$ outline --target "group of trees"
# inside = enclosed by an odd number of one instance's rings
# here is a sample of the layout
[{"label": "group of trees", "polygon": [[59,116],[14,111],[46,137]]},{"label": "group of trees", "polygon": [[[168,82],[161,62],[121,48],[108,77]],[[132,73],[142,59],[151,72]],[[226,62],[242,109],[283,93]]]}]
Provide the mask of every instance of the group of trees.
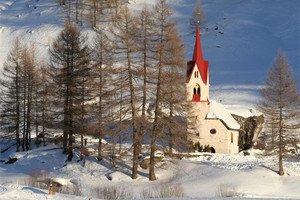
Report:
[{"label": "group of trees", "polygon": [[[63,153],[67,153],[67,161],[71,161],[73,157],[74,143],[77,138],[80,142],[79,148],[84,147],[84,135],[95,135],[99,140],[96,157],[100,160],[108,155],[115,158],[116,142],[121,145],[123,136],[129,129],[132,133],[132,179],[137,178],[139,161],[139,156],[143,150],[143,138],[146,133],[150,139],[150,148],[145,150],[150,154],[149,180],[156,180],[154,169],[156,147],[158,140],[168,143],[170,154],[175,146],[184,140],[182,115],[185,111],[185,64],[183,44],[175,24],[171,18],[173,12],[165,0],[158,0],[154,7],[146,7],[141,11],[134,14],[128,8],[126,4],[120,3],[116,0],[112,1],[83,1],[78,1],[74,4],[89,2],[96,6],[92,23],[88,23],[94,32],[88,36],[84,36],[76,23],[71,20],[67,20],[63,29],[49,49],[50,60],[46,63],[39,62],[32,47],[28,48],[17,40],[14,45],[4,67],[2,79],[1,123],[4,128],[16,138],[17,146],[17,151],[30,149],[31,141],[31,133],[35,127],[37,143],[45,141],[45,137],[49,130],[55,128],[63,131],[62,138]],[[104,150],[103,137],[109,140],[114,147]],[[71,1],[60,1],[61,5],[67,6]],[[105,10],[98,10],[105,5]]]},{"label": "group of trees", "polygon": [[[35,51],[33,46],[29,47],[21,44],[21,42],[17,39],[14,44],[10,53],[4,65],[2,72],[3,79],[2,77],[0,84],[2,88],[1,95],[1,123],[4,129],[5,129],[10,133],[14,133],[16,140],[16,150],[19,151],[21,147],[23,151],[31,149],[31,133],[35,131],[38,136],[36,138],[36,142],[40,143],[45,131],[46,121],[46,112],[45,107],[47,104],[42,89],[45,85],[41,80],[45,74],[42,68],[38,68],[35,56]],[[43,130],[39,132],[39,126]]]}]

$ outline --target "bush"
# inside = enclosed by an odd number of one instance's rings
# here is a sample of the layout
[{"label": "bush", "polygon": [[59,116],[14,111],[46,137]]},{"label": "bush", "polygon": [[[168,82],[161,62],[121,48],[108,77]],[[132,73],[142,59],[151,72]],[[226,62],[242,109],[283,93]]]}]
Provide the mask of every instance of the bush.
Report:
[{"label": "bush", "polygon": [[92,196],[96,198],[108,200],[112,200],[129,199],[133,199],[132,193],[130,192],[129,192],[123,188],[118,188],[114,186],[109,186],[111,187],[95,188],[92,191]]},{"label": "bush", "polygon": [[211,149],[209,145],[205,145],[203,149],[203,152],[211,152]]},{"label": "bush", "polygon": [[218,194],[215,196],[223,198],[234,197],[240,196],[238,192],[237,192],[235,187],[229,186],[225,184],[220,184],[218,188]]},{"label": "bush", "polygon": [[[37,188],[45,190],[48,190],[51,182],[53,182],[54,181],[50,178],[49,177],[49,173],[46,171],[40,170],[42,171],[34,171],[30,173],[30,177],[23,180],[19,182],[19,185],[23,185]],[[65,185],[61,186],[60,184],[60,186],[56,188],[56,192],[71,195],[80,196],[82,195],[81,188],[80,186],[76,185]]]},{"label": "bush", "polygon": [[179,185],[171,186],[171,185],[169,186],[159,186],[155,188],[151,188],[143,190],[142,193],[143,198],[147,199],[150,198],[176,198],[183,197],[184,195],[183,188]]}]

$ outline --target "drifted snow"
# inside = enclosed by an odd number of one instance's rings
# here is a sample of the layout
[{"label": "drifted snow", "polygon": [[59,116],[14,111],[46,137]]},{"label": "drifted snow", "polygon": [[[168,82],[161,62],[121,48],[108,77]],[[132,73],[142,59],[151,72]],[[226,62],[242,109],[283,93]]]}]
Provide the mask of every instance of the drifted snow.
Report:
[{"label": "drifted snow", "polygon": [[[70,195],[61,194],[49,195],[46,193],[49,191],[39,189],[37,188],[25,186],[18,186],[12,185],[8,186],[0,185],[0,199],[3,200],[13,200],[11,199],[18,200],[45,200],[49,199],[56,200],[88,200],[88,198],[86,197],[81,197]],[[92,199],[96,200],[95,198]]]},{"label": "drifted snow", "polygon": [[223,121],[230,129],[239,129],[240,127],[240,126],[232,116],[229,110],[228,110],[220,103],[219,103],[214,100],[213,99],[210,103],[210,109],[206,117],[208,119],[219,119]]},{"label": "drifted snow", "polygon": [[[204,153],[195,153],[181,160],[172,159],[165,157],[161,163],[157,165],[156,170],[158,180],[154,182],[149,182],[147,176],[149,170],[143,170],[139,168],[139,175],[137,180],[131,180],[131,155],[123,157],[122,162],[117,162],[117,169],[112,169],[107,159],[99,162],[93,157],[88,157],[84,167],[82,162],[76,162],[79,158],[75,156],[74,161],[65,165],[66,156],[54,145],[50,146],[42,147],[25,152],[14,153],[14,149],[1,155],[1,159],[6,159],[10,156],[20,158],[15,164],[7,165],[0,162],[0,199],[27,199],[45,199],[49,197],[46,191],[37,188],[29,187],[22,184],[22,180],[26,180],[29,174],[43,170],[51,178],[65,185],[76,185],[82,188],[83,195],[86,199],[91,198],[91,189],[96,188],[108,187],[125,188],[139,197],[143,190],[154,188],[161,188],[165,186],[179,186],[183,188],[185,198],[205,199],[210,198],[214,199],[220,196],[220,188],[224,187],[230,190],[234,189],[237,194],[244,197],[265,197],[291,198],[300,199],[300,193],[299,188],[300,182],[300,161],[296,158],[289,158],[284,160],[284,169],[287,174],[282,177],[278,176],[276,172],[277,168],[277,156],[263,156],[261,150],[251,151],[249,156],[245,156],[241,153],[237,155],[216,154]],[[54,199],[76,199],[74,196],[62,195],[58,194]],[[89,143],[89,148],[95,145],[97,141]]]}]

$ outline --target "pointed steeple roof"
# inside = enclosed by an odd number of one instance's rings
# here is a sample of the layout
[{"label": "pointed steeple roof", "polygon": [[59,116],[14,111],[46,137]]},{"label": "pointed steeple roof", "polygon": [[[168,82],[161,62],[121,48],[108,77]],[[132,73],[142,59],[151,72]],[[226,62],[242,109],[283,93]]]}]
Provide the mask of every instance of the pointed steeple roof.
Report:
[{"label": "pointed steeple roof", "polygon": [[188,62],[188,72],[187,77],[188,75],[188,81],[189,81],[191,74],[195,66],[197,65],[199,71],[203,82],[206,84],[207,84],[208,76],[208,61],[204,60],[203,55],[201,43],[201,38],[200,29],[197,25],[196,30],[196,37],[195,41],[194,50],[192,61]]},{"label": "pointed steeple roof", "polygon": [[201,45],[200,30],[198,26],[196,28],[196,36],[195,36],[196,38],[194,47],[193,60],[193,61],[202,60],[203,60],[202,47]]}]

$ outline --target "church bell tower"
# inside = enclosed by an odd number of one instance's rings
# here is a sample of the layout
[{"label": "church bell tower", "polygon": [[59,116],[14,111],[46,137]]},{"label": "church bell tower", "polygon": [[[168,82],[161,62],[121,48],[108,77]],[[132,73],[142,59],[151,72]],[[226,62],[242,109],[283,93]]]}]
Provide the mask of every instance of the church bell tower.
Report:
[{"label": "church bell tower", "polygon": [[208,61],[204,60],[203,55],[201,44],[201,40],[200,29],[198,26],[196,29],[195,43],[194,47],[194,51],[192,60],[187,63],[187,78],[186,82],[187,92],[187,101],[209,103],[209,65]]}]

